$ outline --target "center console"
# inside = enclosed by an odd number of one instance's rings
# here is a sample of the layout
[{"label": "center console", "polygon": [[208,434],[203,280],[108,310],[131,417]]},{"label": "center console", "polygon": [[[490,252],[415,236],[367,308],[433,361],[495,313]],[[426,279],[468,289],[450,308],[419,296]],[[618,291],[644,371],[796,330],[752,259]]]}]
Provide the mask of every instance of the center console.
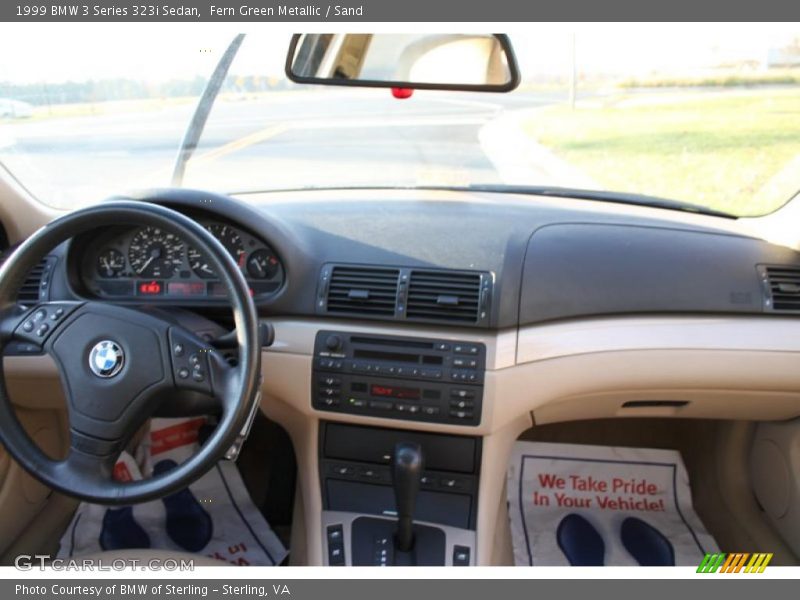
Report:
[{"label": "center console", "polygon": [[319,410],[416,421],[475,426],[480,425],[486,357],[486,349],[483,343],[391,336],[376,336],[334,331],[319,331],[315,339],[312,390],[312,406]]},{"label": "center console", "polygon": [[[320,425],[319,455],[324,555],[327,565],[474,565],[481,440],[478,436],[454,435],[365,426],[322,421]],[[338,331],[318,331],[315,341],[312,374],[312,405],[316,410],[421,422],[477,426],[481,421],[487,347],[478,342],[364,334]]]},{"label": "center console", "polygon": [[[326,565],[474,565],[475,532],[481,449],[481,438],[323,422],[320,426],[320,478],[323,506],[323,535]],[[415,541],[409,547],[409,537]]]}]

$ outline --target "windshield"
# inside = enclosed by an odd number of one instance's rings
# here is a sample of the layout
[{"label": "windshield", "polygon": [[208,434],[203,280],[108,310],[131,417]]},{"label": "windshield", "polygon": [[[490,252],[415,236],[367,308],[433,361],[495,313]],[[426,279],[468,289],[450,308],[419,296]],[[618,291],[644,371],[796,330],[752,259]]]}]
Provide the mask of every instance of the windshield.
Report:
[{"label": "windshield", "polygon": [[[233,62],[181,185],[230,193],[328,187],[402,187],[496,185],[552,186],[644,194],[700,205],[736,215],[761,215],[779,208],[800,189],[800,34],[795,24],[598,25],[582,28],[530,24],[509,33],[523,75],[519,89],[507,94],[416,91],[410,99],[395,99],[389,90],[298,85],[287,81],[282,71],[290,34],[249,33]],[[68,40],[57,27],[46,33],[6,24],[0,39],[0,163],[36,197],[50,206],[72,208],[132,189],[169,185],[180,143],[207,80],[234,35],[207,29],[152,25],[147,39],[125,26],[71,27]],[[58,52],[41,52],[42,39]]]}]

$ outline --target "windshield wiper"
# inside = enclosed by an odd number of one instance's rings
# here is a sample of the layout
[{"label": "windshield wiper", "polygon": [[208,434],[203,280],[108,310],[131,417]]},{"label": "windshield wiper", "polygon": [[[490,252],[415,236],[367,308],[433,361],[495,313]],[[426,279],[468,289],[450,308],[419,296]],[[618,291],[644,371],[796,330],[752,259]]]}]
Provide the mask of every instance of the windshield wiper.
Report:
[{"label": "windshield wiper", "polygon": [[477,191],[537,195],[564,198],[574,198],[667,209],[732,219],[737,219],[736,215],[700,205],[648,195],[630,193],[549,186],[530,186],[494,184],[477,184],[466,186],[466,190]]},{"label": "windshield wiper", "polygon": [[188,126],[178,151],[172,177],[172,186],[181,186],[184,177],[186,165],[196,149],[211,110],[218,94],[226,77],[231,64],[237,53],[246,34],[237,34],[233,39],[217,64],[199,100],[192,118]]}]

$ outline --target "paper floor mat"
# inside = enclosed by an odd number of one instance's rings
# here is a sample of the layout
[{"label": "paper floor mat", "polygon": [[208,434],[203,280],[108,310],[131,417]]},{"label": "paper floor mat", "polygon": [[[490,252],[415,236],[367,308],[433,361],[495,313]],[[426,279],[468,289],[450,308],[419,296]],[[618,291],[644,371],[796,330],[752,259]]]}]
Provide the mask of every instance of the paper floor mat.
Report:
[{"label": "paper floor mat", "polygon": [[[195,553],[219,559],[233,565],[278,565],[286,557],[287,551],[252,501],[235,464],[228,461],[220,461],[216,466],[186,489],[163,499],[127,507],[114,508],[83,502],[80,506],[61,540],[58,558],[78,557],[109,550],[132,548],[147,548]],[[144,475],[178,464],[197,450],[199,432],[206,419],[153,419],[150,433],[136,451],[138,460],[123,452],[114,469],[114,478],[123,481],[139,479]]]},{"label": "paper floor mat", "polygon": [[507,485],[509,509],[515,564],[553,566],[583,565],[650,566],[686,565],[697,566],[707,552],[717,552],[718,547],[693,510],[687,472],[678,451],[532,442],[516,442],[509,467]]}]

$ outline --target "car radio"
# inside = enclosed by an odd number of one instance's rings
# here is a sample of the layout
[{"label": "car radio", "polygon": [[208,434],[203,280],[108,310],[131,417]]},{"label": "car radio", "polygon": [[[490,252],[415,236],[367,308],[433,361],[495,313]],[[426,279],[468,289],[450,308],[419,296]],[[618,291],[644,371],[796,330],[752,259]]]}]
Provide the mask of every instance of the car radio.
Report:
[{"label": "car radio", "polygon": [[482,343],[390,336],[377,336],[337,331],[319,331],[315,339],[312,390],[312,407],[321,410],[399,419],[475,426],[480,424],[486,356],[486,346]]}]

